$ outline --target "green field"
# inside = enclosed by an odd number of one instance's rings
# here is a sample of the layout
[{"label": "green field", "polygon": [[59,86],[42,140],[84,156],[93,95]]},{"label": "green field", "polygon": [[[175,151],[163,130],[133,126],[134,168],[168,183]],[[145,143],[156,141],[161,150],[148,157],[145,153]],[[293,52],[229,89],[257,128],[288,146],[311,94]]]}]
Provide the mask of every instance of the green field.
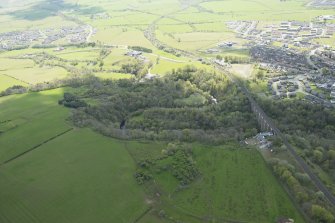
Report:
[{"label": "green field", "polygon": [[198,165],[201,166],[201,170],[205,177],[198,182],[197,181],[192,189],[184,191],[177,195],[173,199],[182,210],[186,210],[195,215],[206,216],[209,212],[218,219],[231,219],[248,222],[272,222],[280,216],[288,216],[296,220],[294,222],[303,222],[300,216],[295,210],[287,196],[283,190],[279,185],[269,169],[267,169],[260,155],[257,151],[248,151],[244,150],[240,151],[228,150],[224,147],[212,149],[205,149],[200,147],[195,150],[195,154]]},{"label": "green field", "polygon": [[[240,111],[248,110],[237,87],[228,83],[228,77],[207,84],[205,73],[225,75],[211,65],[216,56],[242,58],[244,63],[249,62],[249,51],[251,40],[241,38],[225,24],[229,21],[258,21],[258,28],[277,25],[282,21],[310,21],[319,15],[334,15],[334,10],[305,7],[310,0],[112,0],[0,0],[0,34],[5,33],[38,30],[41,36],[19,50],[2,50],[2,39],[0,35],[0,92],[16,85],[26,86],[29,93],[0,97],[0,223],[89,223],[93,222],[140,223],[199,223],[208,222],[270,223],[281,217],[293,218],[296,223],[305,222],[299,210],[290,198],[258,151],[240,145],[237,141],[246,135],[246,129],[229,126],[245,114]],[[175,109],[189,111],[195,122],[214,123],[224,118],[207,115],[212,108],[225,112],[233,107],[231,118],[218,129],[190,129],[194,131],[214,132],[223,137],[234,136],[218,146],[184,142],[174,142],[180,151],[191,151],[184,164],[194,165],[200,174],[188,184],[184,186],[173,171],[176,166],[174,154],[165,155],[171,142],[156,141],[158,136],[164,135],[163,120],[158,120],[161,111],[174,121]],[[158,92],[151,97],[140,94],[146,86],[146,73],[157,74],[162,77],[178,69],[183,72],[177,81],[169,86],[168,91],[162,86],[156,90],[172,94],[182,89],[179,104],[164,105],[171,95],[165,95],[145,120],[153,123],[143,126],[136,126],[136,133],[144,133],[150,141],[124,141],[104,136],[97,132],[105,121],[114,126],[127,117],[128,108],[110,108],[119,103],[119,98],[125,94],[124,101],[135,100],[128,106],[144,106],[139,109],[129,112],[130,122],[140,120],[149,101],[141,104],[142,99],[158,97]],[[249,87],[255,93],[262,95],[267,92],[267,80],[251,81],[257,72],[252,63],[232,65],[230,71],[249,81]],[[46,86],[54,81],[74,77],[91,81],[87,92],[86,86],[77,86],[66,83],[65,87],[37,92],[31,92],[35,85]],[[89,106],[74,110],[58,104],[65,92],[73,94]],[[87,77],[96,77],[105,80],[131,79],[119,81],[116,85],[135,86],[120,96],[111,86],[116,82],[107,81],[101,82],[96,79]],[[76,127],[71,120],[72,114],[82,115],[95,130]],[[186,73],[192,76],[192,66],[202,70],[200,83],[191,83]],[[60,38],[46,45],[42,44],[49,33],[59,30]],[[334,46],[335,34],[331,38],[315,39],[311,42]],[[82,43],[72,43],[72,37],[81,38],[84,33],[73,31],[82,26],[89,34],[82,39]],[[151,179],[140,183],[136,175],[140,169],[149,174]],[[189,129],[169,127],[169,133],[187,135]],[[126,55],[132,48],[144,51],[139,58]],[[302,208],[309,217],[310,204],[324,204],[315,199]],[[217,44],[230,41],[236,44],[232,47],[221,48]],[[320,169],[321,177],[331,184],[330,175]],[[272,42],[273,46],[282,47],[282,42]],[[115,109],[115,120],[108,119]],[[151,164],[143,168],[140,164],[145,161]],[[65,31],[64,27],[72,27],[72,31]],[[73,33],[61,36],[63,31]],[[308,191],[314,199],[314,190]],[[106,107],[93,107],[106,103]],[[30,37],[20,35],[17,39]],[[256,125],[252,130],[258,131]]]},{"label": "green field", "polygon": [[[0,167],[1,188],[0,197],[1,202],[0,207],[0,216],[1,222],[100,222],[131,222],[147,208],[144,193],[134,180],[133,175],[135,164],[125,149],[125,143],[113,140],[99,135],[89,130],[82,129],[71,131]],[[0,104],[1,109],[0,116],[1,121],[10,120],[9,124],[0,124],[3,132],[0,136],[0,159],[2,163],[71,128],[65,121],[70,112],[57,104],[57,99],[61,97],[63,90],[59,89],[45,92],[18,96],[10,96],[1,99]]]},{"label": "green field", "polygon": [[14,85],[20,85],[24,86],[27,85],[27,84],[23,82],[8,76],[1,74],[0,75],[0,91],[2,91],[8,88],[13,86]]},{"label": "green field", "polygon": [[0,168],[1,185],[0,200],[7,201],[0,204],[0,216],[1,222],[99,222],[132,222],[148,207],[145,203],[145,195],[135,181],[132,174],[134,171],[135,165],[125,149],[124,143],[105,138],[88,130],[76,130],[62,136],[19,158]]},{"label": "green field", "polygon": [[[67,71],[62,68],[58,67],[53,67],[45,65],[46,66],[40,66],[34,63],[34,61],[27,59],[2,58],[1,58],[0,59],[0,75],[5,76],[10,77],[18,82],[22,82],[28,84],[34,84],[52,81],[55,79],[64,79],[67,75]],[[8,87],[12,86],[9,81],[7,84]]]},{"label": "green field", "polygon": [[[196,163],[200,170],[202,176],[187,189],[176,192],[177,182],[168,172],[155,173],[154,176],[162,196],[157,200],[151,190],[137,184],[134,177],[137,162],[143,158],[154,159],[161,156],[162,150],[166,148],[166,143],[121,141],[105,137],[86,129],[75,129],[55,138],[52,138],[72,128],[66,121],[70,111],[58,105],[57,101],[64,92],[63,88],[44,92],[4,97],[0,99],[0,121],[11,120],[0,125],[0,163],[16,158],[0,166],[0,201],[0,216],[1,222],[121,222],[132,222],[150,207],[154,208],[139,220],[142,222],[166,222],[157,216],[157,211],[164,209],[169,216],[189,222],[198,222],[197,217],[209,216],[214,219],[232,219],[253,222],[268,222],[282,215],[295,218],[297,222],[303,222],[283,190],[272,175],[259,154],[255,150],[233,149],[240,146],[231,146],[210,147],[196,144],[191,145]],[[39,144],[43,144],[28,153],[17,156]]]},{"label": "green field", "polygon": [[[264,223],[269,222],[273,222],[279,217],[285,216],[295,219],[295,222],[305,222],[297,211],[286,194],[270,171],[267,167],[261,156],[257,151],[253,150],[240,149],[238,145],[227,145],[216,147],[211,147],[195,144],[190,145],[193,155],[193,159],[200,171],[201,175],[197,180],[184,189],[180,189],[178,181],[168,172],[162,170],[171,164],[170,158],[164,159],[156,163],[153,168],[154,182],[154,191],[158,191],[161,195],[161,203],[159,203],[159,208],[165,211],[167,216],[180,220],[183,222],[203,222],[199,219],[207,219],[213,222],[223,222],[228,221]],[[131,153],[137,160],[152,159],[159,157],[155,148],[151,148],[151,154],[149,149],[141,148],[130,148]],[[147,184],[146,187],[151,188]]]}]

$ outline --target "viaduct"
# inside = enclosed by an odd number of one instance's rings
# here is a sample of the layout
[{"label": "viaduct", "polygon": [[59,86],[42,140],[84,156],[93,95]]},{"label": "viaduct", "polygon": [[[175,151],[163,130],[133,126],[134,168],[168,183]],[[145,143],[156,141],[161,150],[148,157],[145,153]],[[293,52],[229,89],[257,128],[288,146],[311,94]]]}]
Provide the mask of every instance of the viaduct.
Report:
[{"label": "viaduct", "polygon": [[273,121],[269,118],[263,110],[253,98],[248,89],[240,81],[236,79],[234,75],[226,71],[225,71],[230,79],[238,86],[247,97],[251,105],[252,110],[256,116],[262,131],[270,131],[282,139],[283,142],[289,152],[297,162],[303,171],[309,176],[311,180],[318,189],[319,191],[323,192],[323,193],[332,206],[335,206],[335,197],[319,178],[311,169],[305,161],[304,159],[299,156],[295,150],[288,141],[286,135],[281,132],[275,125]]}]

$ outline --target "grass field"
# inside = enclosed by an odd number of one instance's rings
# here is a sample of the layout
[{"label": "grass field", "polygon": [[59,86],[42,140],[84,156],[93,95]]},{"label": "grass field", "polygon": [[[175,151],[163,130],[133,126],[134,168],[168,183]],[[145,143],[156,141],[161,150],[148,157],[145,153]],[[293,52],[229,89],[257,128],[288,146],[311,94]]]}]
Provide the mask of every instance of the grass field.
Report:
[{"label": "grass field", "polygon": [[[11,79],[16,79],[17,81],[32,84],[40,83],[54,80],[55,79],[61,79],[67,77],[67,71],[62,68],[58,67],[53,67],[43,66],[41,67],[35,64],[32,60],[26,59],[0,58],[0,76],[8,76],[13,78]],[[8,81],[7,85],[10,83]]]},{"label": "grass field", "polygon": [[201,181],[197,182],[193,189],[176,195],[174,199],[183,210],[188,210],[195,215],[204,215],[209,212],[218,219],[235,219],[240,221],[253,222],[272,222],[280,216],[288,216],[296,220],[294,222],[303,222],[300,216],[295,210],[287,196],[276,180],[272,175],[271,171],[265,167],[265,164],[257,151],[248,151],[244,150],[240,151],[228,150],[224,148],[219,148],[211,150],[207,150],[202,148],[195,149],[195,156],[198,157],[197,162],[205,176]]},{"label": "grass field", "polygon": [[[59,105],[58,100],[62,98],[64,92],[80,91],[81,89],[62,88],[42,92],[0,97],[0,223],[77,223],[105,222],[130,223],[152,223],[185,222],[192,223],[213,222],[270,223],[282,216],[293,218],[296,223],[304,222],[299,212],[256,150],[248,150],[236,144],[228,144],[215,147],[196,144],[186,144],[192,149],[192,158],[201,175],[187,187],[182,187],[171,172],[151,169],[153,180],[138,186],[134,176],[139,167],[138,162],[148,159],[154,159],[156,164],[167,169],[173,165],[170,158],[160,160],[168,142],[122,141],[105,137],[88,129],[76,129],[69,120],[71,110]],[[5,52],[0,52],[0,92],[14,85],[29,85],[65,78],[72,74],[80,74],[87,70],[97,77],[104,79],[131,78],[135,75],[116,72],[131,58],[126,56],[127,46],[140,46],[148,48],[154,52],[142,54],[153,64],[150,73],[164,75],[171,70],[190,65],[210,70],[215,68],[182,55],[178,57],[157,46],[165,44],[169,47],[193,52],[198,57],[208,61],[215,58],[216,54],[206,54],[208,48],[217,48],[217,44],[224,41],[231,41],[237,43],[233,48],[221,49],[220,56],[250,57],[245,45],[248,41],[239,38],[225,26],[227,21],[258,20],[260,27],[289,20],[309,21],[318,15],[335,14],[332,10],[306,8],[305,4],[310,0],[292,0],[288,1],[270,0],[217,0],[211,1],[191,0],[121,0],[110,1],[74,0],[24,0],[0,0],[0,33],[15,31],[55,28],[66,26],[76,27],[84,24],[93,26],[91,41],[96,43],[95,47],[79,46],[66,46],[62,52],[55,52],[56,47],[70,42],[66,36],[57,41],[50,48],[40,49],[30,48]],[[69,61],[63,61],[52,58],[45,60],[41,66],[28,59],[14,59],[29,54],[33,56],[44,52]],[[232,71],[247,79],[252,79],[254,73],[252,65],[233,65]],[[250,82],[250,87],[255,93],[267,92],[266,81]],[[151,43],[144,34],[148,27],[156,23],[155,37],[159,43]],[[90,66],[89,60],[98,61],[101,50],[107,48],[112,50],[103,60],[103,65],[100,70],[99,63]],[[334,37],[314,40],[323,44],[334,45]],[[184,103],[193,103],[204,99],[195,97]],[[93,106],[96,99],[88,98],[86,102]],[[93,18],[101,12],[108,18]],[[158,217],[161,210],[165,212],[166,218]],[[79,64],[71,64],[71,60],[77,60]],[[63,65],[67,70],[56,66]]]},{"label": "grass field", "polygon": [[[332,10],[325,10],[307,9],[304,5],[310,1],[291,0],[293,1],[282,1],[270,0],[266,1],[258,0],[253,1],[249,0],[229,0],[227,1],[215,1],[207,2],[200,4],[205,8],[214,12],[219,12],[226,13],[221,18],[225,20],[247,20],[276,21],[280,20],[284,21],[289,20],[309,20],[319,15],[331,13]],[[306,17],[306,12],[308,16]]]},{"label": "grass field", "polygon": [[23,156],[0,168],[1,189],[0,200],[5,201],[0,203],[0,216],[1,222],[72,222],[133,222],[147,207],[145,200],[145,194],[136,183],[133,176],[135,165],[125,149],[123,142],[115,141],[93,133],[89,130],[75,130],[60,137]]},{"label": "grass field", "polygon": [[11,77],[10,77],[0,74],[0,92],[7,89],[7,88],[11,87],[15,85],[19,85],[23,86],[27,85],[27,84],[21,81],[15,79]]},{"label": "grass field", "polygon": [[[133,175],[135,164],[125,148],[125,143],[101,136],[89,130],[82,129],[71,131],[48,142],[34,150],[0,167],[0,222],[112,222],[131,222],[140,215],[147,207],[144,193],[134,180]],[[24,95],[4,97],[0,101],[0,121],[11,120],[6,124],[1,123],[0,127],[3,132],[0,136],[0,164],[13,157],[25,151],[70,128],[65,121],[69,114],[68,110],[58,105],[57,100],[62,97],[63,89],[59,89],[40,93],[32,93]],[[142,146],[138,143],[130,143],[129,146]]]},{"label": "grass field", "polygon": [[95,74],[95,76],[100,78],[103,79],[110,79],[114,80],[121,79],[125,79],[132,78],[134,75],[122,73],[99,73]]},{"label": "grass field", "polygon": [[0,128],[2,132],[0,136],[0,163],[10,159],[44,141],[70,128],[70,127],[64,120],[69,116],[69,111],[57,105],[57,101],[61,96],[63,92],[60,88],[55,90],[38,93],[34,93],[22,95],[17,95],[0,98],[0,118],[1,122],[10,121],[4,124],[0,124]]},{"label": "grass field", "polygon": [[8,70],[5,71],[0,73],[1,74],[2,73],[15,78],[22,81],[32,84],[34,84],[51,81],[55,79],[62,79],[66,77],[67,75],[67,71],[62,68],[58,67],[51,67],[45,66],[41,67],[35,66],[34,67],[28,68],[23,68]]},{"label": "grass field", "polygon": [[71,49],[66,49],[65,51],[58,53],[54,54],[58,57],[68,60],[97,60],[97,59],[99,56],[100,50],[98,49],[87,49],[81,50],[70,48]]},{"label": "grass field", "polygon": [[[38,147],[0,166],[0,205],[0,222],[102,222],[132,222],[139,217],[150,207],[154,209],[142,217],[139,222],[166,222],[157,216],[156,212],[163,208],[169,216],[189,222],[199,222],[198,218],[209,217],[218,221],[222,219],[232,219],[253,222],[270,222],[276,217],[284,215],[295,218],[297,222],[303,222],[292,204],[267,167],[259,154],[255,150],[234,149],[230,146],[210,147],[196,144],[191,145],[196,163],[202,176],[185,190],[177,191],[178,183],[169,172],[155,173],[154,177],[162,194],[159,202],[153,201],[151,192],[137,184],[134,177],[137,162],[144,157],[154,159],[161,156],[161,151],[166,148],[166,143],[122,141],[104,137],[87,129],[75,129],[57,137],[56,136],[72,127],[65,121],[69,114],[69,110],[57,104],[65,89],[58,89],[43,92],[4,97],[0,99],[0,131],[0,164],[38,145]],[[80,89],[66,89],[66,91],[80,91]]]},{"label": "grass field", "polygon": [[104,43],[116,45],[127,45],[134,46],[138,45],[149,48],[153,48],[152,44],[145,38],[142,31],[136,29],[130,28],[124,29],[116,27],[117,28],[109,28],[99,29],[96,35],[95,34],[92,40],[97,41]]},{"label": "grass field", "polygon": [[[178,181],[168,172],[153,170],[155,187],[153,188],[161,194],[161,201],[158,208],[164,210],[169,218],[171,217],[182,222],[203,222],[204,218],[211,222],[224,222],[228,221],[264,223],[273,222],[279,217],[284,216],[293,218],[297,222],[304,222],[303,218],[292,204],[290,199],[281,187],[263,160],[260,154],[255,150],[239,149],[239,145],[225,145],[218,147],[211,147],[192,144],[193,158],[201,173],[201,177],[186,188],[180,190]],[[140,160],[160,157],[157,153],[148,153],[150,146],[147,150],[139,148],[135,150],[135,148],[130,149],[133,156]],[[155,163],[162,168],[169,163],[168,159]],[[153,147],[151,150],[156,151]]]}]

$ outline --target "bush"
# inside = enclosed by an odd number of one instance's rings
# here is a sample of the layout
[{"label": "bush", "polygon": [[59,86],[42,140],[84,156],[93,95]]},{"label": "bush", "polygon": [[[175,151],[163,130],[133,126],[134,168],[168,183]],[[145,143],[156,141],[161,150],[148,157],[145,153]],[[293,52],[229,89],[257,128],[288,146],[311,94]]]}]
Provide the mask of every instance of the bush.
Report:
[{"label": "bush", "polygon": [[57,102],[61,105],[64,105],[65,107],[74,108],[86,107],[87,105],[87,103],[81,100],[74,95],[69,93],[64,93],[64,98],[63,100],[59,100],[59,102]]}]

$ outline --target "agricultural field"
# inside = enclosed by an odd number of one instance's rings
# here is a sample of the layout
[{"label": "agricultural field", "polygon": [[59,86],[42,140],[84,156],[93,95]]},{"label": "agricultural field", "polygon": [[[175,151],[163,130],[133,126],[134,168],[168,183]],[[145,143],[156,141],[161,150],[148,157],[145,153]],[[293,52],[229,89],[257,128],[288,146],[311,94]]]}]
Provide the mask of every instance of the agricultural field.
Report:
[{"label": "agricultural field", "polygon": [[[65,89],[58,89],[49,91],[4,97],[0,101],[1,108],[0,121],[10,120],[1,124],[0,147],[1,160],[0,173],[1,182],[0,187],[0,200],[7,200],[0,205],[0,219],[5,222],[58,222],[60,218],[64,222],[108,222],[112,220],[120,222],[131,222],[152,206],[152,210],[139,222],[151,222],[165,222],[154,214],[162,208],[168,215],[194,222],[199,222],[196,218],[188,218],[189,214],[201,217],[210,216],[216,219],[225,219],[246,220],[250,222],[266,222],[280,215],[293,217],[299,222],[304,222],[272,175],[259,154],[255,150],[236,149],[232,146],[210,147],[196,144],[191,145],[195,160],[202,176],[187,189],[177,192],[178,183],[173,176],[168,173],[154,174],[162,194],[160,204],[150,191],[137,184],[134,177],[137,162],[142,159],[157,159],[166,147],[165,143],[121,141],[104,137],[87,129],[72,129],[71,125],[65,121],[69,115],[69,111],[56,103]],[[267,193],[270,200],[260,200],[260,193]],[[170,203],[174,203],[178,206],[176,212]],[[231,196],[239,191],[245,191],[238,196]],[[232,204],[237,212],[229,212]],[[259,202],[251,206],[250,199]],[[33,150],[22,154],[37,145],[40,145]],[[23,134],[30,131],[35,134]],[[247,208],[251,212],[242,212]],[[261,183],[263,188],[256,187]],[[198,194],[196,199],[194,193]]]},{"label": "agricultural field", "polygon": [[0,74],[0,91],[3,91],[10,87],[14,86],[15,85],[21,85],[25,86],[27,84],[23,82],[15,79],[12,77],[7,76],[2,74]]},{"label": "agricultural field", "polygon": [[[64,222],[90,222],[98,220],[100,222],[109,222],[113,220],[120,222],[129,222],[141,214],[148,207],[145,203],[145,196],[134,180],[133,175],[135,164],[125,149],[125,143],[104,137],[85,129],[68,131],[72,129],[66,121],[69,111],[57,104],[57,100],[61,97],[63,90],[59,89],[38,93],[33,93],[26,95],[2,98],[0,103],[2,107],[0,117],[1,122],[0,153],[1,163],[12,160],[0,167],[0,174],[1,184],[0,200],[7,202],[1,202],[0,211],[1,222],[59,222],[59,218]],[[34,150],[19,157],[14,158],[37,145],[41,145]],[[28,131],[32,134],[24,134]],[[98,147],[95,142],[99,142]],[[86,139],[85,143],[82,139]]]},{"label": "agricultural field", "polygon": [[94,221],[105,222],[115,221],[120,222],[132,222],[149,207],[145,202],[145,194],[136,183],[132,175],[135,165],[132,159],[127,153],[123,142],[114,141],[96,134],[88,130],[74,130],[40,147],[36,150],[1,167],[0,172],[1,184],[0,200],[5,201],[0,204],[0,216],[1,222],[90,222]]},{"label": "agricultural field", "polygon": [[[55,79],[62,79],[67,77],[67,71],[60,67],[42,66],[35,64],[33,60],[26,59],[4,58],[0,58],[0,67],[1,65],[0,74],[2,76],[6,76],[17,81],[13,85],[17,84],[21,85],[34,84],[46,82],[51,81]],[[11,87],[10,82],[7,82],[7,87]]]},{"label": "agricultural field", "polygon": [[[192,151],[192,158],[195,164],[199,169],[201,176],[184,189],[180,188],[179,183],[169,172],[164,170],[174,158],[167,158],[157,162],[152,168],[155,185],[153,190],[158,191],[161,195],[160,209],[164,210],[168,218],[178,219],[184,222],[202,222],[202,219],[206,219],[216,222],[230,221],[245,222],[270,222],[282,215],[292,217],[297,222],[304,222],[304,221],[274,177],[271,175],[271,171],[267,168],[261,156],[257,151],[251,150],[240,149],[238,145],[226,145],[218,147],[210,147],[202,145],[193,144],[188,146]],[[129,150],[133,156],[140,160],[158,159],[159,154],[151,154],[144,149],[135,150],[133,148]],[[147,184],[146,188],[151,188]]]},{"label": "agricultural field", "polygon": [[[274,150],[257,150],[254,146],[243,145],[243,140],[265,130],[258,126],[250,105],[248,94],[268,112],[285,135],[293,134],[289,142],[325,184],[334,192],[334,167],[335,159],[333,114],[329,108],[303,110],[308,102],[304,98],[307,93],[298,90],[296,97],[267,102],[271,94],[268,83],[273,74],[288,76],[286,66],[296,59],[286,60],[293,52],[276,56],[268,63],[260,60],[273,58],[255,58],[252,51],[255,46],[268,46],[276,49],[306,53],[316,45],[320,51],[311,52],[308,60],[326,58],[325,66],[331,63],[328,54],[322,55],[323,51],[335,45],[335,33],[326,25],[334,23],[334,18],[327,21],[321,16],[334,15],[334,8],[312,7],[309,0],[111,0],[0,0],[0,223],[116,222],[125,223],[189,223],[218,222],[261,223],[277,222],[278,218],[292,218],[296,222],[334,223],[335,210],[297,163],[277,136],[271,138]],[[311,24],[317,21],[321,28],[313,31],[318,38],[311,39],[301,45],[292,42],[286,45],[283,37],[273,38],[286,20]],[[320,84],[312,83],[307,76],[322,70],[329,75],[319,80],[329,85],[333,70],[319,69],[304,71],[306,86],[317,93],[328,94],[324,99],[330,99],[330,90],[320,90]],[[313,27],[301,27],[304,35],[311,36]],[[308,127],[304,128],[301,114],[309,115]],[[286,110],[293,111],[299,105],[300,113],[285,114]],[[299,68],[304,69],[304,59],[298,61]],[[240,84],[244,84],[251,93],[246,93]],[[299,127],[291,127],[298,120]],[[267,32],[272,39],[268,43]]]}]

